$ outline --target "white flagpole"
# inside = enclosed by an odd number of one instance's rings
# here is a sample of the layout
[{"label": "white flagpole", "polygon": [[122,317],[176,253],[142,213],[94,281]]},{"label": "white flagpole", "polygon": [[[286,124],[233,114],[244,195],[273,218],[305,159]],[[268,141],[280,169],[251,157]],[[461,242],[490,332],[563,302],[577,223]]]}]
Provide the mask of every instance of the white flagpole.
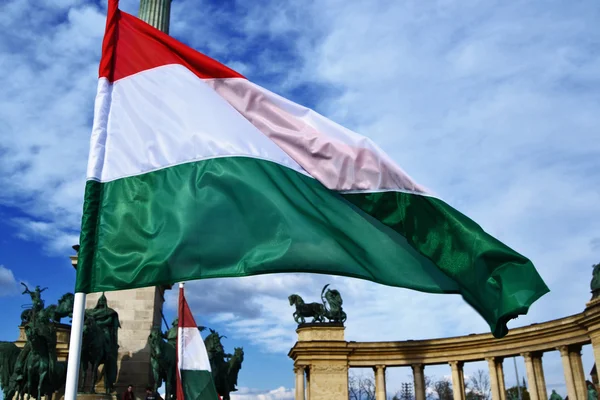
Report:
[{"label": "white flagpole", "polygon": [[69,354],[68,358],[67,371],[64,400],[76,400],[77,393],[81,351],[83,327],[85,310],[86,293],[75,293],[74,302],[72,323],[70,335]]}]

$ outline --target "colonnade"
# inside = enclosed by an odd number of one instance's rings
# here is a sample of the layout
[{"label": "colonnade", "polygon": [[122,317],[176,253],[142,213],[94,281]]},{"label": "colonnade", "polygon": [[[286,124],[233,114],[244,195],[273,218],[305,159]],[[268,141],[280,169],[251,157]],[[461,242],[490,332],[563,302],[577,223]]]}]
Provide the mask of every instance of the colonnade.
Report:
[{"label": "colonnade", "polygon": [[300,326],[297,330],[299,340],[288,354],[294,361],[296,377],[296,400],[348,400],[348,370],[352,367],[364,368],[371,367],[374,371],[376,400],[386,400],[386,385],[385,370],[390,367],[411,367],[413,373],[415,400],[426,400],[425,370],[428,365],[448,365],[451,371],[454,400],[466,400],[463,366],[468,362],[487,361],[491,388],[492,400],[506,400],[506,391],[503,367],[503,360],[510,357],[520,357],[524,359],[529,392],[531,400],[547,400],[548,396],[542,361],[543,354],[552,351],[560,352],[569,400],[587,400],[587,389],[581,355],[582,345],[592,344],[596,365],[600,365],[600,299],[589,302],[583,313],[556,320],[514,329],[504,338],[496,339],[490,334],[471,335],[451,338],[394,342],[345,342],[343,332],[345,327],[325,324],[305,326]]},{"label": "colonnade", "polygon": [[[585,375],[581,360],[580,346],[571,347],[563,346],[559,349],[562,358],[567,392],[569,399],[587,399],[587,389],[585,385]],[[525,363],[529,394],[531,400],[546,400],[548,397],[542,364],[542,352],[533,353],[522,353]],[[506,391],[503,367],[503,358],[487,357],[492,400],[506,400]],[[465,363],[458,361],[451,361],[447,364],[451,367],[452,384],[454,400],[466,400],[466,395],[463,367]],[[424,364],[414,364],[410,366],[413,372],[415,400],[426,400],[426,394]],[[310,374],[310,366],[303,366],[294,368],[296,376],[296,400],[310,400],[309,396],[305,386],[305,378]],[[386,380],[385,373],[387,366],[379,364],[373,367],[375,379],[375,390],[376,400],[386,400]]]}]

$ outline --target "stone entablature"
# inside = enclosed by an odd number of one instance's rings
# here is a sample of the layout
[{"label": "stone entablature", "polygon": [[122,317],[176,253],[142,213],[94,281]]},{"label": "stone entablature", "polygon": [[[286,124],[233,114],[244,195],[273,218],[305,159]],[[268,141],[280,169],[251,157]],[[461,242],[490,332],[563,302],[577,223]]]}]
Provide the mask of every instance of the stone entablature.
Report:
[{"label": "stone entablature", "polygon": [[346,342],[343,333],[345,328],[326,324],[298,326],[298,341],[288,354],[294,361],[294,368],[296,375],[296,399],[326,400],[348,399],[348,367],[373,367],[375,374],[377,400],[385,398],[385,367],[410,366],[415,372],[415,394],[418,400],[424,399],[423,368],[428,365],[448,364],[451,368],[455,399],[465,399],[463,368],[464,362],[488,361],[493,400],[505,400],[505,390],[502,358],[517,356],[524,357],[532,400],[548,399],[545,384],[541,359],[544,352],[560,350],[569,400],[587,400],[587,390],[585,386],[585,377],[581,360],[581,346],[592,344],[596,365],[600,365],[600,298],[588,303],[584,312],[564,318],[512,329],[506,337],[497,340],[490,334],[475,334],[450,338],[388,342]]}]

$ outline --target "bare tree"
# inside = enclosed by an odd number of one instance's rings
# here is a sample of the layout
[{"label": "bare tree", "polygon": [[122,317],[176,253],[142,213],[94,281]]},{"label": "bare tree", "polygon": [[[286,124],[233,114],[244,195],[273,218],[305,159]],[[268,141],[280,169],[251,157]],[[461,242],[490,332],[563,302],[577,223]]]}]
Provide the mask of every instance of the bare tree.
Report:
[{"label": "bare tree", "polygon": [[438,396],[439,400],[453,400],[453,391],[451,382],[448,379],[444,378],[434,382],[433,385],[433,389]]},{"label": "bare tree", "polygon": [[479,369],[475,373],[469,380],[470,397],[474,399],[486,400],[490,400],[491,396],[491,386],[490,382],[489,375],[486,371]]},{"label": "bare tree", "polygon": [[358,382],[358,378],[354,375],[353,374],[349,374],[348,382],[349,386],[349,400],[360,400],[360,390]]},{"label": "bare tree", "polygon": [[350,373],[348,378],[349,388],[349,400],[375,400],[375,386],[374,379],[370,377],[366,377],[361,375],[357,375]]},{"label": "bare tree", "polygon": [[366,377],[361,380],[361,385],[360,385],[365,396],[364,400],[375,400],[375,384],[373,378],[367,377]]},{"label": "bare tree", "polygon": [[432,400],[436,399],[434,385],[434,378],[430,376],[425,375],[424,377],[426,394],[426,400]]}]

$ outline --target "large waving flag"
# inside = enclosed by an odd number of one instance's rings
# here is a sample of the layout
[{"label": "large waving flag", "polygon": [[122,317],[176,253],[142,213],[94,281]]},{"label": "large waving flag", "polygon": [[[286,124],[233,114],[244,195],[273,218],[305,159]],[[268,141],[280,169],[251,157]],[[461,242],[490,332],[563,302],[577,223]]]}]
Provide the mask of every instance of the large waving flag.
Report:
[{"label": "large waving flag", "polygon": [[177,348],[177,399],[184,400],[219,400],[212,375],[210,364],[206,348],[198,328],[185,298],[183,284],[180,284],[179,297],[178,318],[179,316]]},{"label": "large waving flag", "polygon": [[117,1],[111,0],[102,52],[86,186],[76,290],[84,293],[125,289],[197,279],[288,272],[324,273],[365,279],[383,284],[433,293],[458,293],[484,317],[497,337],[507,334],[506,322],[522,313],[549,290],[530,261],[482,230],[480,226],[411,179],[393,160],[371,141],[306,108],[265,89],[218,62],[190,48],[135,17],[119,10]]}]

